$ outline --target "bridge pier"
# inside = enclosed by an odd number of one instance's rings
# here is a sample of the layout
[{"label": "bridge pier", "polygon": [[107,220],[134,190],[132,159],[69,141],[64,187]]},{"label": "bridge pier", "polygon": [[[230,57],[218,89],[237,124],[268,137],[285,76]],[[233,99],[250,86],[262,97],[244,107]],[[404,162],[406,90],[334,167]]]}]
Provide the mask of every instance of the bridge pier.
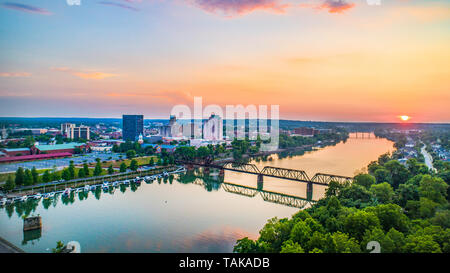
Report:
[{"label": "bridge pier", "polygon": [[263,177],[265,177],[261,174],[258,174],[257,177],[257,183],[263,183]]},{"label": "bridge pier", "polygon": [[308,202],[310,200],[312,200],[313,192],[313,183],[309,182],[307,184],[307,198]]}]

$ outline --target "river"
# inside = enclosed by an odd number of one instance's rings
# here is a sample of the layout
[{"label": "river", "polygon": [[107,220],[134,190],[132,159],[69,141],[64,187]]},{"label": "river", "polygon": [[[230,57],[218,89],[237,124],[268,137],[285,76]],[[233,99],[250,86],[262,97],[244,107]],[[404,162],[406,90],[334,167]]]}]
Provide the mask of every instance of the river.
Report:
[{"label": "river", "polygon": [[[236,240],[244,237],[257,238],[258,232],[271,217],[290,217],[301,208],[311,205],[306,199],[306,187],[304,183],[265,177],[262,188],[258,186],[254,175],[226,171],[223,181],[217,182],[218,178],[213,171],[209,178],[202,178],[203,173],[199,170],[193,173],[173,176],[173,178],[119,188],[105,192],[99,190],[85,194],[77,193],[68,198],[57,197],[53,200],[30,201],[13,205],[8,205],[0,209],[0,236],[28,252],[51,252],[57,241],[79,241],[82,252],[231,252]],[[287,157],[272,155],[265,160],[251,161],[259,167],[272,166],[304,170],[311,177],[318,172],[348,176],[352,176],[381,154],[393,150],[393,143],[385,139],[371,138],[356,138],[352,135],[347,141],[299,155]],[[25,212],[42,217],[43,227],[41,231],[22,232],[23,221],[21,217]],[[319,200],[325,192],[325,187],[314,185],[312,200]]]}]

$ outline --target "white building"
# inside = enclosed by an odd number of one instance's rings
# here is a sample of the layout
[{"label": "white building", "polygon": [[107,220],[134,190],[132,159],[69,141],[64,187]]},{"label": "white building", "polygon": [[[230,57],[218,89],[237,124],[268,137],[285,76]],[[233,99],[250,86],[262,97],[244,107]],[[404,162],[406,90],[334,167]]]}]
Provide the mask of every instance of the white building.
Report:
[{"label": "white building", "polygon": [[212,114],[207,121],[204,122],[203,127],[203,139],[208,140],[223,140],[223,121],[221,117],[217,115],[213,114]]}]

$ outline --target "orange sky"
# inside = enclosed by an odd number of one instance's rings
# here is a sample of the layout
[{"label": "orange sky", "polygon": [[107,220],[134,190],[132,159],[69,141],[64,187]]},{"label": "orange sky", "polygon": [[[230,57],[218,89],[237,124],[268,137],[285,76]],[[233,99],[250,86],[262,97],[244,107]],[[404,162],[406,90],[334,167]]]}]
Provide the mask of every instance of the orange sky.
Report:
[{"label": "orange sky", "polygon": [[[0,61],[5,64],[0,70],[0,116],[78,116],[117,117],[125,113],[142,113],[148,118],[168,117],[173,104],[193,104],[193,96],[202,96],[204,104],[269,104],[279,104],[281,118],[306,120],[397,122],[401,114],[411,116],[411,122],[450,122],[450,50],[450,4],[446,1],[394,1],[377,6],[369,6],[363,1],[345,1],[332,5],[333,1],[312,1],[300,6],[291,1],[271,0],[248,0],[233,4],[214,5],[195,0],[190,4],[174,1],[163,1],[157,6],[149,2],[135,3],[133,8],[107,9],[87,3],[82,13],[73,14],[70,8],[46,6],[24,13],[14,8],[0,9],[1,23],[11,23],[21,19],[26,20],[2,30],[6,41],[0,56]],[[33,33],[22,24],[33,24]],[[157,17],[150,9],[161,9]],[[113,23],[105,24],[114,18],[119,18]],[[65,24],[69,30],[59,27]]]}]

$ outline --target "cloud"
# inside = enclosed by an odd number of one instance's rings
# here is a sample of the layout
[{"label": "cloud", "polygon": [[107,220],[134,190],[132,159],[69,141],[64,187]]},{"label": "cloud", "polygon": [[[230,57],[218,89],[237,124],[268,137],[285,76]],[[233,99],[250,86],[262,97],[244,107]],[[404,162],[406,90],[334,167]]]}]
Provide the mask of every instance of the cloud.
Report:
[{"label": "cloud", "polygon": [[[140,10],[131,6],[119,3],[107,1],[102,1],[97,3],[100,3],[98,4],[113,6],[117,7],[134,11],[138,11]],[[135,1],[129,0],[125,2],[129,2],[128,3],[138,2],[139,1]]]},{"label": "cloud", "polygon": [[0,4],[1,7],[11,9],[29,13],[34,13],[44,15],[51,15],[52,13],[44,9],[36,7],[29,5],[17,3],[9,2],[5,2],[7,3]]},{"label": "cloud", "polygon": [[31,76],[31,73],[25,72],[0,72],[0,77],[27,77]]},{"label": "cloud", "polygon": [[334,13],[342,13],[354,7],[356,5],[353,3],[349,3],[345,0],[327,0],[318,7],[320,9],[325,9],[329,11],[327,12]]},{"label": "cloud", "polygon": [[83,79],[103,79],[118,76],[115,74],[113,74],[95,71],[84,71],[76,70],[66,67],[57,67],[55,68],[51,68],[51,70],[56,71],[68,73]]},{"label": "cloud", "polygon": [[291,7],[291,4],[287,3],[282,3],[281,0],[189,0],[190,3],[208,12],[216,14],[222,14],[229,17],[231,16],[238,15],[246,14],[252,12],[256,10],[265,10],[277,13],[285,13],[287,8]]},{"label": "cloud", "polygon": [[112,92],[107,94],[107,96],[115,98],[123,98],[121,99],[130,98],[134,98],[142,100],[145,99],[154,99],[156,100],[170,102],[171,104],[176,103],[184,103],[188,104],[193,102],[193,97],[190,92],[184,91],[175,91],[166,90],[162,91],[140,92],[126,92],[116,93]]}]

